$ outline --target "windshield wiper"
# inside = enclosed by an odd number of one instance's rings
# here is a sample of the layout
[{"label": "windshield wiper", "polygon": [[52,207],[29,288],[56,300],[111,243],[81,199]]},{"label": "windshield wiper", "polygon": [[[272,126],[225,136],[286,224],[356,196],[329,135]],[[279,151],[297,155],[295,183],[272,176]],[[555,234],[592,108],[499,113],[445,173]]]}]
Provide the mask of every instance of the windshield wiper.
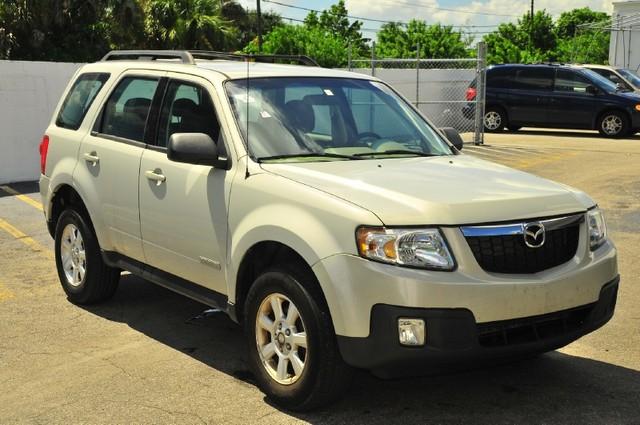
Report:
[{"label": "windshield wiper", "polygon": [[355,156],[349,155],[345,155],[330,153],[308,152],[310,153],[291,154],[277,155],[257,158],[259,162],[270,160],[274,160],[296,158],[335,158],[353,160],[357,160],[362,159]]},{"label": "windshield wiper", "polygon": [[397,150],[391,150],[376,152],[369,152],[357,153],[352,156],[358,157],[369,156],[394,155],[413,155],[417,156],[426,157],[443,156],[439,154],[428,153],[409,150],[405,150],[399,149]]}]

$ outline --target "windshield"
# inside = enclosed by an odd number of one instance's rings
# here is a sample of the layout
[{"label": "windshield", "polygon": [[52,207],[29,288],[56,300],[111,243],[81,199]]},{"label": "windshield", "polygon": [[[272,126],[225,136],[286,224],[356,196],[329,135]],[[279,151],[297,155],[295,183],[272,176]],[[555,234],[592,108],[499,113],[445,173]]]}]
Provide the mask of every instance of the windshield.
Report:
[{"label": "windshield", "polygon": [[584,73],[602,89],[610,93],[616,92],[618,88],[617,88],[616,84],[607,78],[590,69],[582,69],[581,71]]},{"label": "windshield", "polygon": [[640,88],[640,77],[633,72],[633,71],[626,69],[618,69],[617,71],[627,80],[633,85],[637,88]]},{"label": "windshield", "polygon": [[407,156],[435,156],[452,154],[451,149],[424,119],[384,84],[368,80],[333,78],[255,78],[229,81],[226,86],[228,96],[244,139],[248,143],[250,155],[256,160],[303,161],[329,161]]}]

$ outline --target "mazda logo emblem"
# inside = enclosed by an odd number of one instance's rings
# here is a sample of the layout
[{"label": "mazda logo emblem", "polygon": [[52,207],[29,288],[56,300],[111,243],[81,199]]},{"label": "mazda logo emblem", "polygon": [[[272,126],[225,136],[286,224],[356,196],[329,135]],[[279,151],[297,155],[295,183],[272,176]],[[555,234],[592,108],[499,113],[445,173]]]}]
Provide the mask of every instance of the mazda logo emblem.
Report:
[{"label": "mazda logo emblem", "polygon": [[543,246],[545,242],[545,229],[543,224],[539,222],[533,222],[524,224],[524,241],[526,246],[530,248],[539,248]]}]

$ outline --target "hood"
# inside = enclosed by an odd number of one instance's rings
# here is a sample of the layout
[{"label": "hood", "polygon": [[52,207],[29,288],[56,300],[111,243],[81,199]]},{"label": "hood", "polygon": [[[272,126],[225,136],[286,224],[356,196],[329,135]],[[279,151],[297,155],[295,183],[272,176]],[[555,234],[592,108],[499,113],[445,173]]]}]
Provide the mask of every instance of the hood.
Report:
[{"label": "hood", "polygon": [[385,225],[454,225],[497,222],[521,219],[547,217],[584,211],[593,205],[593,201],[583,193],[562,185],[513,169],[466,155],[424,158],[399,158],[379,160],[341,161],[301,163],[263,163],[262,168],[267,171],[334,195],[364,208],[376,214]]},{"label": "hood", "polygon": [[624,91],[615,92],[614,94],[634,102],[640,102],[640,91],[636,90],[635,91],[623,92]]}]

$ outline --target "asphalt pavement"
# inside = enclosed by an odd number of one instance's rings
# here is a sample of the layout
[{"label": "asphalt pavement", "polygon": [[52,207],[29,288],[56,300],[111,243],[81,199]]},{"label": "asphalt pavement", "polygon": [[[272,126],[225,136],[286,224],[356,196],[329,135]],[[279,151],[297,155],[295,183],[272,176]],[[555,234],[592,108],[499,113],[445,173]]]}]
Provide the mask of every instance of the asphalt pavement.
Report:
[{"label": "asphalt pavement", "polygon": [[519,132],[486,135],[485,146],[466,146],[463,152],[530,172],[585,190],[604,208],[610,233],[618,248],[621,283],[616,313],[612,321],[603,328],[558,351],[510,364],[462,372],[383,382],[365,372],[358,373],[349,392],[338,403],[310,414],[293,414],[274,407],[254,385],[246,364],[242,329],[222,314],[202,314],[207,307],[130,275],[123,276],[119,290],[112,300],[99,306],[79,307],[68,303],[59,284],[52,255],[53,243],[47,232],[35,183],[12,184],[0,187],[0,423],[120,423],[207,423],[211,424],[286,423],[363,423],[372,424],[453,423],[640,424],[640,211],[640,136],[629,140],[605,140],[590,132],[524,130]]}]

